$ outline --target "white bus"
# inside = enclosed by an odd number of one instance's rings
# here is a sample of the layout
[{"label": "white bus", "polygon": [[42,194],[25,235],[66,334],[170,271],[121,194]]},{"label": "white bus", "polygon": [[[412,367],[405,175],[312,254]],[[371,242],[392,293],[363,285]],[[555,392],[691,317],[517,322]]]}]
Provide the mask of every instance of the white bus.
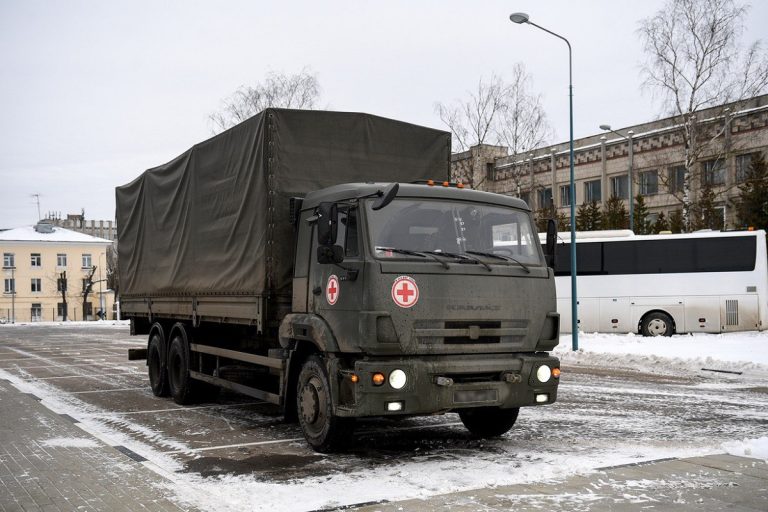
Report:
[{"label": "white bus", "polygon": [[[635,235],[629,230],[582,232],[577,234],[577,281],[579,328],[581,332],[638,333],[648,336],[670,336],[676,333],[705,332],[714,333],[765,329],[768,322],[768,261],[765,231],[714,232],[710,231],[685,234]],[[555,269],[558,307],[563,332],[570,332],[571,322],[570,233],[559,233]]]}]

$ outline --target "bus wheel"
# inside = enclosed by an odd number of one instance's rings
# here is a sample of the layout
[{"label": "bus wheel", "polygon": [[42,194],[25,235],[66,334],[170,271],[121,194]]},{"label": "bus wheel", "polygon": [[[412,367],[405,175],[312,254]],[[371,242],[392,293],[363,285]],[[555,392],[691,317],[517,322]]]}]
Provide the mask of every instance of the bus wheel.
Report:
[{"label": "bus wheel", "polygon": [[674,332],[674,326],[672,318],[668,314],[656,311],[658,312],[651,312],[644,317],[641,323],[641,333],[645,336],[671,336]]},{"label": "bus wheel", "polygon": [[324,453],[333,451],[343,447],[351,436],[354,423],[352,418],[342,418],[334,416],[329,381],[325,368],[321,360],[316,356],[311,356],[304,362],[298,378],[296,399],[298,418],[305,438],[315,451]]},{"label": "bus wheel", "polygon": [[459,411],[460,418],[465,427],[473,436],[484,438],[498,437],[509,431],[515,423],[519,413],[519,408],[502,409],[493,407],[485,407],[481,408],[464,409]]},{"label": "bus wheel", "polygon": [[148,374],[152,391],[155,396],[162,397],[169,396],[168,384],[167,367],[162,357],[161,336],[155,332],[150,339],[148,346],[147,358]]}]

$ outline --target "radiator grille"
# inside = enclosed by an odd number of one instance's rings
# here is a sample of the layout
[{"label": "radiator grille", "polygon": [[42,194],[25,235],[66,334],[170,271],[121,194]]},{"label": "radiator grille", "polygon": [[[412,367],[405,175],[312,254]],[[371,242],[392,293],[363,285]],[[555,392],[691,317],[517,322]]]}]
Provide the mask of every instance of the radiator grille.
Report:
[{"label": "radiator grille", "polygon": [[738,326],[739,324],[738,300],[726,300],[726,325],[731,326]]}]

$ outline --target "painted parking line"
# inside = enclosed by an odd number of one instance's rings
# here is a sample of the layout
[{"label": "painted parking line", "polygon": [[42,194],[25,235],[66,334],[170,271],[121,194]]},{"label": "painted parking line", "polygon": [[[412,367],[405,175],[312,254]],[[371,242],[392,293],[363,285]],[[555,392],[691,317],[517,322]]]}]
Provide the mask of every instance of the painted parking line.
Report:
[{"label": "painted parking line", "polygon": [[68,394],[87,394],[104,393],[115,392],[128,391],[145,390],[149,389],[145,386],[141,387],[127,388],[112,389],[104,390],[92,390],[78,391],[68,392]]},{"label": "painted parking line", "polygon": [[191,411],[204,409],[229,408],[253,405],[265,404],[266,402],[259,401],[255,402],[250,402],[234,404],[216,404],[201,406],[192,406],[194,407],[181,406],[170,408],[149,410],[131,411],[118,411],[100,414],[91,414],[90,417],[110,417],[116,415],[133,415],[148,414],[166,412],[174,412],[191,410]]},{"label": "painted parking line", "polygon": [[28,382],[43,380],[68,379],[69,378],[88,378],[97,379],[101,377],[122,376],[139,376],[143,379],[147,380],[149,379],[144,373],[134,372],[130,372],[126,373],[97,374],[85,375],[78,375],[80,374],[64,376],[40,377],[26,378],[21,380]]}]

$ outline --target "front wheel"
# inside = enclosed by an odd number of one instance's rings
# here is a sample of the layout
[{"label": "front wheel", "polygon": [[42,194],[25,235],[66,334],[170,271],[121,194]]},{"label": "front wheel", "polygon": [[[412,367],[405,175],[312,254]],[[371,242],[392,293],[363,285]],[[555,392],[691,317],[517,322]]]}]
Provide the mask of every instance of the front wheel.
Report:
[{"label": "front wheel", "polygon": [[354,420],[350,418],[342,418],[334,416],[332,400],[328,376],[321,359],[316,356],[311,356],[304,362],[298,378],[296,399],[298,418],[305,438],[315,451],[324,453],[331,452],[343,447],[350,439],[354,425]]},{"label": "front wheel", "polygon": [[514,425],[519,413],[519,408],[502,409],[491,407],[464,409],[459,411],[459,415],[462,422],[469,432],[476,437],[485,438],[499,437],[509,431]]},{"label": "front wheel", "polygon": [[645,336],[671,336],[674,332],[674,326],[672,318],[665,313],[657,311],[648,314],[644,317],[641,323],[641,333]]}]

